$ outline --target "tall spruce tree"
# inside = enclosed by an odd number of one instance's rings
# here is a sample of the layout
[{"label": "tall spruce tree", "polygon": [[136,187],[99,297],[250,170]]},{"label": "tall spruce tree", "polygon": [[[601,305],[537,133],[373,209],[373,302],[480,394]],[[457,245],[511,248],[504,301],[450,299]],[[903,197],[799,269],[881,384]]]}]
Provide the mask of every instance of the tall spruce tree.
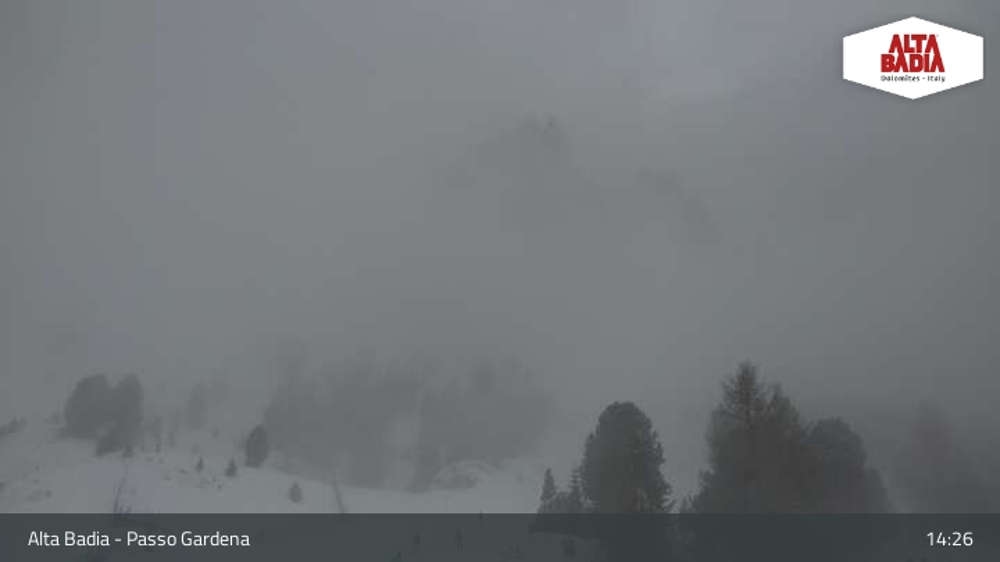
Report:
[{"label": "tall spruce tree", "polygon": [[539,512],[544,513],[551,512],[553,507],[553,502],[555,499],[558,491],[550,468],[547,468],[544,475],[542,490],[540,496],[540,501]]},{"label": "tall spruce tree", "polygon": [[246,466],[255,468],[260,466],[269,454],[269,445],[266,431],[262,425],[257,425],[251,432],[248,437],[245,444],[246,462]]},{"label": "tall spruce tree", "polygon": [[886,512],[890,510],[890,503],[879,472],[867,465],[867,454],[861,437],[851,429],[847,423],[838,418],[823,419],[810,427],[806,436],[806,442],[809,466],[808,485],[808,504],[811,511],[826,513],[859,513]]},{"label": "tall spruce tree", "polygon": [[575,467],[572,472],[569,489],[565,497],[565,504],[564,508],[567,513],[583,513],[586,509],[585,503],[583,495],[581,471],[580,467]]},{"label": "tall spruce tree", "polygon": [[65,431],[68,435],[87,438],[98,436],[100,431],[110,423],[113,414],[111,405],[112,388],[104,374],[96,374],[81,379],[76,385],[64,408]]},{"label": "tall spruce tree", "polygon": [[583,498],[597,512],[609,513],[630,512],[655,512],[667,510],[671,487],[664,478],[661,469],[664,462],[663,450],[649,418],[632,402],[615,402],[606,408],[599,417],[596,429],[586,440],[583,462],[580,468],[580,481]]},{"label": "tall spruce tree", "polygon": [[712,415],[707,438],[709,450],[709,468],[701,474],[701,487],[691,504],[697,512],[789,512],[806,510],[806,467],[802,461],[804,457],[804,432],[798,413],[779,386],[765,386],[758,377],[756,366],[742,362],[734,374],[723,383],[723,399]]}]

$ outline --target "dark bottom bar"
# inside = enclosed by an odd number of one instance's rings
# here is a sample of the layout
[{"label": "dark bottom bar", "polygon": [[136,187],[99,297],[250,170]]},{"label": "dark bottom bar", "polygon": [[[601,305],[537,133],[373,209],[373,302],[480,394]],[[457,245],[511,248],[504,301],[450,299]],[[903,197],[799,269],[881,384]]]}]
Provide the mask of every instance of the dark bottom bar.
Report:
[{"label": "dark bottom bar", "polygon": [[911,562],[1000,560],[1000,515],[545,515],[54,515],[0,515],[0,560],[23,561],[238,561],[297,562],[330,561],[633,561],[864,561]]}]

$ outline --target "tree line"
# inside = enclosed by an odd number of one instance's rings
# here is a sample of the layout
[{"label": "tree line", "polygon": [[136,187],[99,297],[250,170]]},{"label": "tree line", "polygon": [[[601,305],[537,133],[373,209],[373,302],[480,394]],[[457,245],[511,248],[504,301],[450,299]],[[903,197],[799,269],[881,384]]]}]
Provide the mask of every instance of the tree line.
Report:
[{"label": "tree line", "polygon": [[[942,411],[929,404],[920,405],[908,433],[902,436],[891,464],[892,502],[880,471],[871,465],[863,438],[841,417],[806,421],[779,385],[765,383],[754,364],[743,363],[721,383],[721,397],[710,417],[706,433],[707,461],[694,494],[677,499],[663,470],[666,454],[648,415],[632,402],[615,402],[604,409],[584,444],[581,458],[560,487],[550,469],[545,473],[538,511],[547,514],[610,513],[878,513],[897,511],[925,513],[987,513],[1000,509],[1000,488],[990,469],[1000,469],[1000,460],[987,449],[969,448]],[[385,472],[390,453],[380,438],[394,422],[416,423],[419,430],[411,443],[415,468],[412,487],[423,490],[442,467],[470,459],[493,463],[528,450],[543,425],[549,397],[535,395],[531,377],[517,369],[484,363],[460,382],[433,391],[416,383],[421,376],[372,375],[371,369],[352,369],[344,376],[321,381],[292,378],[275,393],[262,421],[242,443],[248,467],[260,466],[273,447],[288,455],[329,463],[329,454],[345,449],[354,460],[352,483],[367,469],[375,486]],[[94,440],[97,455],[175,446],[174,431],[143,412],[143,390],[137,374],[110,379],[104,375],[92,375],[79,380],[62,409],[63,435]],[[203,419],[208,402],[187,407],[193,423]],[[21,419],[0,427],[0,433],[12,433],[25,424]]]},{"label": "tree line", "polygon": [[[726,513],[885,513],[897,509],[890,500],[880,472],[870,464],[863,439],[846,421],[838,417],[806,421],[779,385],[764,382],[756,366],[746,361],[721,383],[721,400],[712,412],[706,434],[708,458],[696,491],[678,503],[662,470],[665,460],[663,448],[648,416],[632,402],[616,402],[606,407],[597,420],[596,428],[586,438],[581,461],[570,473],[568,485],[560,490],[550,469],[545,472],[538,511],[543,514],[609,513],[658,513],[674,511],[693,514]],[[894,473],[911,510],[929,512],[988,512],[996,506],[987,484],[978,474],[967,455],[963,455],[941,413],[921,411],[906,443],[903,461]]]}]

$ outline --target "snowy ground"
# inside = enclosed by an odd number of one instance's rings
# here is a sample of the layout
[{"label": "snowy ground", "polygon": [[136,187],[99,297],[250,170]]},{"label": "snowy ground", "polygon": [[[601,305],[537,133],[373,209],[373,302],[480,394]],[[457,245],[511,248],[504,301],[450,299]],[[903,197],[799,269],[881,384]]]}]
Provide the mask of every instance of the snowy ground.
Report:
[{"label": "snowy ground", "polygon": [[[249,513],[340,512],[331,484],[297,477],[268,464],[257,470],[240,465],[237,475],[231,478],[223,474],[231,456],[232,444],[214,443],[204,435],[197,445],[200,455],[181,439],[177,447],[158,453],[138,451],[127,460],[118,453],[96,458],[92,442],[57,437],[57,427],[42,420],[30,420],[23,429],[0,440],[0,512],[19,513],[112,512],[119,488],[120,503],[135,513]],[[544,466],[528,461],[513,461],[500,468],[483,475],[475,487],[458,490],[434,490],[423,493],[341,487],[341,496],[348,513],[511,513],[535,511]],[[289,488],[298,481],[304,494],[301,503],[289,500]],[[198,456],[204,458],[204,468],[199,472],[196,468]]]}]

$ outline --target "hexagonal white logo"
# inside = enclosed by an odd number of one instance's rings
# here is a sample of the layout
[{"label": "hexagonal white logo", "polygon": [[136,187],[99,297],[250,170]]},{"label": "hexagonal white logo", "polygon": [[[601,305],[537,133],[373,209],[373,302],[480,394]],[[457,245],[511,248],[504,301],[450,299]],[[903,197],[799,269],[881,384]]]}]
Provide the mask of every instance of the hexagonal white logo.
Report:
[{"label": "hexagonal white logo", "polygon": [[912,17],[845,37],[843,41],[843,79],[910,99],[916,99],[981,80],[984,75],[984,50],[982,37],[915,17]]}]

